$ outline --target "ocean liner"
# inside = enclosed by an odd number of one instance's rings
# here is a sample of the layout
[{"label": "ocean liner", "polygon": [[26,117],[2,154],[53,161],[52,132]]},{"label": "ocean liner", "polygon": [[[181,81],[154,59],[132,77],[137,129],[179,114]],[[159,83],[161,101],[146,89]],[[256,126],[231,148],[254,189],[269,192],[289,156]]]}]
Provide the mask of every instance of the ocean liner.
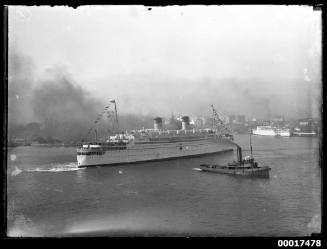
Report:
[{"label": "ocean liner", "polygon": [[[188,116],[182,117],[182,129],[178,130],[166,130],[163,126],[162,118],[158,117],[154,119],[154,129],[145,129],[138,131],[125,132],[108,137],[107,141],[103,142],[89,142],[80,144],[77,148],[77,161],[78,167],[86,167],[124,164],[145,162],[189,157],[193,157],[222,152],[233,151],[234,146],[232,132],[224,123],[212,105],[213,117],[213,127],[209,129],[194,129],[190,128],[190,120]],[[115,101],[111,101],[115,106],[115,120],[118,126],[117,110]]]}]

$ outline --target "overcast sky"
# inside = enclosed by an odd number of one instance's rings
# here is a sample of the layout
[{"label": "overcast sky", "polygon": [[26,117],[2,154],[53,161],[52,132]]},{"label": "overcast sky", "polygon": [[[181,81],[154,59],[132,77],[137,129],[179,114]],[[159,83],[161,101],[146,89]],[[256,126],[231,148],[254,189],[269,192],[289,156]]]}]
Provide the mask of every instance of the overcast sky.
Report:
[{"label": "overcast sky", "polygon": [[[169,116],[171,112],[191,115],[201,115],[207,112],[211,104],[215,104],[218,111],[224,114],[244,114],[251,117],[266,117],[269,110],[273,114],[283,114],[287,117],[313,115],[318,115],[321,74],[320,66],[321,54],[321,12],[306,6],[198,6],[154,7],[150,10],[142,6],[83,6],[76,9],[65,7],[9,7],[9,54],[16,54],[26,56],[33,65],[33,87],[49,76],[49,71],[54,68],[68,75],[75,85],[79,85],[101,100],[116,99],[121,112],[152,114],[158,116]],[[15,74],[15,68],[10,68],[9,77]]]}]

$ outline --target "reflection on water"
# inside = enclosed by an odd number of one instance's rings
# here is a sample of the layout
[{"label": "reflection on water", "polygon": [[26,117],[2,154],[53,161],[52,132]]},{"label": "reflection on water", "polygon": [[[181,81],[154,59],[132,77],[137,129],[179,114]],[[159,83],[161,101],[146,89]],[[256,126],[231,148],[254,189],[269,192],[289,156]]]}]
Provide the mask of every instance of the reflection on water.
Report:
[{"label": "reflection on water", "polygon": [[125,235],[129,232],[133,231],[137,233],[153,230],[157,232],[164,231],[168,231],[175,228],[173,223],[178,223],[178,230],[184,230],[188,228],[189,224],[186,220],[182,220],[181,217],[177,217],[176,216],[174,220],[170,220],[171,211],[162,209],[160,210],[156,210],[156,213],[149,211],[147,213],[134,211],[129,213],[117,213],[117,214],[105,217],[96,218],[79,222],[76,222],[66,229],[65,233],[68,235],[73,235],[93,233],[93,234],[100,233],[120,233]]},{"label": "reflection on water", "polygon": [[[253,137],[254,155],[260,163],[271,166],[270,178],[266,179],[249,178],[207,173],[197,170],[202,163],[225,163],[237,157],[233,152],[196,158],[111,167],[99,167],[78,169],[75,164],[75,148],[16,147],[8,157],[8,231],[10,236],[70,236],[133,235],[148,236],[152,235],[171,236],[199,235],[218,236],[293,236],[308,235],[313,231],[318,231],[321,223],[321,177],[317,154],[318,141],[313,138],[300,138],[281,139]],[[237,136],[235,140],[244,148],[244,156],[249,153],[249,136]],[[11,160],[12,153],[16,156],[15,160]]]},{"label": "reflection on water", "polygon": [[86,179],[84,178],[86,178],[85,174],[86,176],[85,170],[79,170],[75,172],[76,176],[75,178],[75,182],[78,184],[84,184],[86,183]]}]

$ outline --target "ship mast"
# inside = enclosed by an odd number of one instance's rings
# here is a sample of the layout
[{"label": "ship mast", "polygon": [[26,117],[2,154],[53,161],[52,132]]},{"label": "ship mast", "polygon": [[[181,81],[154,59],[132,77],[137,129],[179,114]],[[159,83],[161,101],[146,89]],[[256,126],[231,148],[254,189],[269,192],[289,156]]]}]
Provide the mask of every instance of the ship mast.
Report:
[{"label": "ship mast", "polygon": [[252,131],[250,134],[250,146],[251,158],[253,158],[252,144]]},{"label": "ship mast", "polygon": [[[94,122],[94,126],[89,129],[85,137],[86,139],[90,133],[93,129],[95,133],[95,139],[97,143],[98,137],[98,132],[97,127],[98,123],[102,118],[105,112],[108,112],[108,118],[110,117],[109,110],[110,104],[107,106],[106,106],[102,112],[103,113],[99,113],[95,121]],[[117,110],[116,102],[115,100],[111,100],[110,103],[114,103],[115,105],[115,122],[116,120],[117,129],[119,129],[118,119]],[[82,142],[84,139],[83,137]]]},{"label": "ship mast", "polygon": [[95,134],[95,141],[97,144],[97,129],[94,130]]},{"label": "ship mast", "polygon": [[114,100],[109,101],[112,103],[114,103],[115,107],[115,117],[117,128],[117,130],[119,130],[119,126],[118,119],[117,110],[116,101]]}]

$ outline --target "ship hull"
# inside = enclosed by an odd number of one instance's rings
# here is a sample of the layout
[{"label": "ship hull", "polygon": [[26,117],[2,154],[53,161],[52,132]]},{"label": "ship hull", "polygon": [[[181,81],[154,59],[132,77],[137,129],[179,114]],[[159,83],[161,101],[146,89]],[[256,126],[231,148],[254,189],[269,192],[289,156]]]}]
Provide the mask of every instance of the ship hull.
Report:
[{"label": "ship hull", "polygon": [[265,178],[269,177],[269,173],[270,169],[269,167],[263,167],[247,169],[228,169],[216,168],[200,167],[202,171],[216,173],[232,175],[246,176],[261,177]]},{"label": "ship hull", "polygon": [[267,136],[276,136],[276,132],[274,130],[270,130],[262,131],[253,130],[252,134],[254,135]]},{"label": "ship hull", "polygon": [[285,137],[289,137],[292,135],[288,132],[284,132],[286,133],[281,133],[276,135],[276,136]]},{"label": "ship hull", "polygon": [[293,136],[299,136],[310,137],[317,136],[317,133],[311,132],[293,132]]},{"label": "ship hull", "polygon": [[77,155],[78,167],[111,166],[135,163],[141,163],[154,161],[173,160],[171,159],[186,158],[197,157],[206,155],[226,152],[233,151],[234,147],[233,143],[229,141],[197,141],[199,142],[185,143],[187,142],[182,143],[162,144],[143,144],[131,146],[125,150],[111,151],[107,151],[102,155]]},{"label": "ship hull", "polygon": [[253,136],[254,135],[267,136],[275,136],[286,137],[290,137],[291,135],[291,133],[289,129],[282,129],[270,128],[268,129],[256,129],[252,131]]},{"label": "ship hull", "polygon": [[279,129],[281,130],[277,129],[276,134],[276,136],[285,137],[290,137],[291,135],[291,134],[290,130],[286,129]]},{"label": "ship hull", "polygon": [[145,160],[141,160],[130,162],[123,162],[111,163],[97,164],[93,164],[79,165],[80,168],[84,167],[88,167],[107,166],[116,166],[130,164],[138,164],[152,162],[166,161],[180,159],[184,159],[198,157],[206,156],[211,155],[224,153],[231,152],[234,150],[232,149],[227,149],[221,151],[208,153],[202,154],[198,154],[183,156],[170,157],[158,159],[154,158],[154,159]]}]

